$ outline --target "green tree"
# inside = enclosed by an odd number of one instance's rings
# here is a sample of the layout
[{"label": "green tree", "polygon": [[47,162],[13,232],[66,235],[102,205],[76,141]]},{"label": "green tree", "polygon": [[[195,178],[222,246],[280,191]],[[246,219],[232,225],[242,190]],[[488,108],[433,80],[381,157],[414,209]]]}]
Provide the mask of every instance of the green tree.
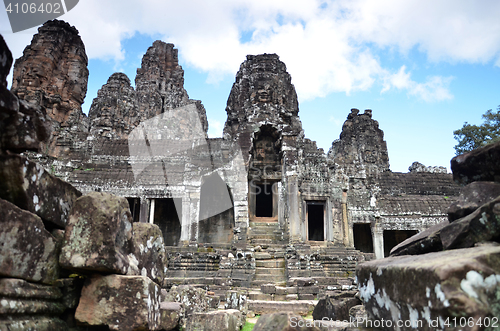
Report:
[{"label": "green tree", "polygon": [[466,121],[462,128],[453,132],[455,138],[459,143],[454,147],[457,155],[462,154],[494,142],[500,141],[500,106],[498,106],[496,112],[489,110],[484,114],[482,116],[484,123],[480,126],[468,124]]}]

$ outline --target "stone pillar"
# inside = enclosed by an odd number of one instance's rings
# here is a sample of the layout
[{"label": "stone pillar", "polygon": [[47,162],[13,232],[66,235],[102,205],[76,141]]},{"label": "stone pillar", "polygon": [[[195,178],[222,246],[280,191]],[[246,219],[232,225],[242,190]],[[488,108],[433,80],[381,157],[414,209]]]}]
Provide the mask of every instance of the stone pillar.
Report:
[{"label": "stone pillar", "polygon": [[156,199],[152,198],[150,204],[149,221],[149,223],[153,224],[154,222],[155,206],[155,200]]},{"label": "stone pillar", "polygon": [[189,194],[188,194],[182,197],[182,210],[181,229],[180,243],[187,245],[189,243],[191,226],[190,217],[190,213],[191,205],[190,201]]},{"label": "stone pillar", "polygon": [[349,237],[350,239],[349,230],[348,216],[347,205],[347,191],[343,191],[342,194],[342,202],[341,200],[342,208],[342,214],[343,234],[343,240],[344,246],[348,247],[350,246],[350,242]]},{"label": "stone pillar", "polygon": [[378,216],[376,219],[375,225],[373,226],[372,227],[373,247],[376,259],[379,259],[384,258],[384,245],[383,234],[383,230],[380,226],[380,219]]},{"label": "stone pillar", "polygon": [[146,223],[149,221],[149,200],[145,198],[141,197],[140,200],[140,207],[139,222]]},{"label": "stone pillar", "polygon": [[298,181],[297,176],[291,176],[287,178],[288,211],[290,226],[290,238],[292,242],[304,241],[303,237],[306,235],[303,233],[301,225],[301,218],[299,212],[299,202]]},{"label": "stone pillar", "polygon": [[325,240],[331,242],[334,240],[333,237],[333,221],[332,208],[331,203],[329,199],[327,199],[325,205],[324,215],[325,231]]}]

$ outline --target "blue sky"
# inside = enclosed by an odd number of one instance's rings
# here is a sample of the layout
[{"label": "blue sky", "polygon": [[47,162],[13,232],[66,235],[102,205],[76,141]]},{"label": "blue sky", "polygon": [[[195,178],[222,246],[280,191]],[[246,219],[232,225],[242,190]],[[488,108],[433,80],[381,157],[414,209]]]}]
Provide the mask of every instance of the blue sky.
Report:
[{"label": "blue sky", "polygon": [[[260,0],[168,1],[144,0],[140,2],[129,0],[82,0],[73,10],[61,17],[79,30],[89,57],[89,88],[83,109],[87,111],[98,90],[113,72],[122,71],[133,81],[143,55],[155,39],[174,43],[179,50],[179,60],[185,71],[185,88],[191,98],[201,100],[207,110],[211,136],[220,136],[226,118],[225,105],[237,70],[247,54],[277,53],[286,64],[299,97],[299,114],[307,137],[316,141],[326,152],[341,131],[342,124],[352,108],[365,109],[370,108],[384,133],[388,145],[391,170],[405,172],[415,160],[429,166],[440,165],[448,167],[454,152],[453,132],[466,122],[480,124],[482,113],[500,104],[500,1],[413,1],[365,0],[343,1]],[[13,35],[3,10],[0,14],[0,31],[17,59],[37,29],[31,29]]]}]

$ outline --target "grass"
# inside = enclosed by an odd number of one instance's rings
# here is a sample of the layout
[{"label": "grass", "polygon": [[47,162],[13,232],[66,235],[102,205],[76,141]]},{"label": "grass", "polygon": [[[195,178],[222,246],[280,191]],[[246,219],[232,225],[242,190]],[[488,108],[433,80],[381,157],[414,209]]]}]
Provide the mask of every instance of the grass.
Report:
[{"label": "grass", "polygon": [[253,329],[255,325],[254,323],[251,323],[247,321],[241,330],[242,331],[249,331],[253,330]]}]

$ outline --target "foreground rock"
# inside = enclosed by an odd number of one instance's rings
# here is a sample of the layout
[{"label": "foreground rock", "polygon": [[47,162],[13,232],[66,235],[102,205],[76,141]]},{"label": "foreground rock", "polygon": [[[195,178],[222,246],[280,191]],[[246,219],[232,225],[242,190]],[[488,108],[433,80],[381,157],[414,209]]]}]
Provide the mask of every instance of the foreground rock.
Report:
[{"label": "foreground rock", "polygon": [[128,331],[137,330],[161,330],[160,297],[160,288],[152,281],[148,277],[136,276],[111,275],[107,276],[95,275],[88,279],[82,291],[80,301],[75,313],[75,317],[78,322],[90,325],[108,325],[110,330]]},{"label": "foreground rock", "polygon": [[309,320],[308,322],[301,317],[293,313],[281,312],[270,314],[262,315],[258,320],[253,329],[253,331],[319,331],[320,329],[314,326],[314,322]]},{"label": "foreground rock", "polygon": [[161,328],[167,331],[176,329],[178,327],[180,320],[181,310],[182,308],[180,303],[176,302],[161,302],[160,306],[161,318]]},{"label": "foreground rock", "polygon": [[500,239],[500,196],[494,200],[485,204],[471,214],[444,227],[440,232],[440,238],[444,249],[463,248],[471,247],[475,244]]},{"label": "foreground rock", "polygon": [[240,311],[233,309],[218,311],[204,312],[197,312],[192,314],[187,320],[186,331],[210,331],[214,330],[227,331],[239,331],[242,325],[241,320],[242,315]]},{"label": "foreground rock", "polygon": [[448,210],[448,218],[451,223],[470,214],[486,203],[493,200],[500,195],[500,183],[478,181],[480,182],[474,182],[462,188],[461,193],[457,201],[450,206]]},{"label": "foreground rock", "polygon": [[[135,274],[149,277],[159,285],[162,286],[166,269],[166,255],[164,246],[162,233],[160,229],[157,225],[148,223],[137,223],[133,223],[133,240],[132,238],[133,253],[129,257],[131,268],[129,268],[129,274]],[[132,263],[137,264],[137,268],[132,267]]]},{"label": "foreground rock", "polygon": [[[366,262],[358,266],[357,273],[360,291],[360,295],[370,320],[386,320],[396,325],[397,320],[408,321],[412,323],[422,323],[417,326],[417,330],[432,330],[446,328],[453,329],[453,317],[468,319],[471,318],[476,321],[480,318],[484,322],[486,317],[491,322],[500,315],[500,298],[497,293],[500,285],[500,247],[494,246],[483,246],[473,248],[452,250],[415,256],[394,257]],[[410,331],[410,326],[400,328]]]},{"label": "foreground rock", "polygon": [[129,255],[132,251],[132,220],[127,199],[104,193],[93,192],[77,199],[71,212],[59,261],[62,266],[69,269],[98,271],[110,273],[126,274],[129,268]]},{"label": "foreground rock", "polygon": [[391,251],[391,256],[411,255],[422,254],[444,250],[472,247],[476,244],[491,241],[497,241],[500,236],[500,196],[494,200],[490,201],[466,216],[451,223],[446,221],[436,225],[408,239],[396,246]]},{"label": "foreground rock", "polygon": [[209,307],[209,299],[207,296],[206,290],[187,285],[180,285],[178,286],[173,286],[170,290],[166,295],[164,300],[168,302],[178,302],[182,304],[181,317],[184,323],[186,318],[196,312],[204,312],[208,311]]},{"label": "foreground rock", "polygon": [[44,168],[37,163],[29,161],[24,157],[19,155],[0,155],[0,197],[13,203],[19,207],[36,214],[39,216],[52,227],[55,226],[61,228],[65,227],[72,207],[75,200],[81,196],[81,192],[68,183],[63,181],[47,172]]},{"label": "foreground rock", "polygon": [[326,319],[335,321],[337,320],[341,321],[345,321],[349,320],[349,310],[353,307],[362,303],[358,298],[353,297],[349,298],[342,298],[336,299],[332,297],[328,296],[320,300],[319,300],[314,310],[312,315],[314,320],[321,320]]},{"label": "foreground rock", "polygon": [[57,246],[55,238],[45,229],[42,221],[39,217],[29,212],[22,210],[11,203],[4,200],[0,199],[0,275],[6,277],[19,278],[34,282],[49,284],[53,283],[58,277],[59,273]]},{"label": "foreground rock", "polygon": [[500,141],[455,157],[451,161],[451,167],[453,174],[453,178],[457,183],[466,184],[476,181],[489,181],[500,182],[500,167],[497,166],[500,164]]}]

